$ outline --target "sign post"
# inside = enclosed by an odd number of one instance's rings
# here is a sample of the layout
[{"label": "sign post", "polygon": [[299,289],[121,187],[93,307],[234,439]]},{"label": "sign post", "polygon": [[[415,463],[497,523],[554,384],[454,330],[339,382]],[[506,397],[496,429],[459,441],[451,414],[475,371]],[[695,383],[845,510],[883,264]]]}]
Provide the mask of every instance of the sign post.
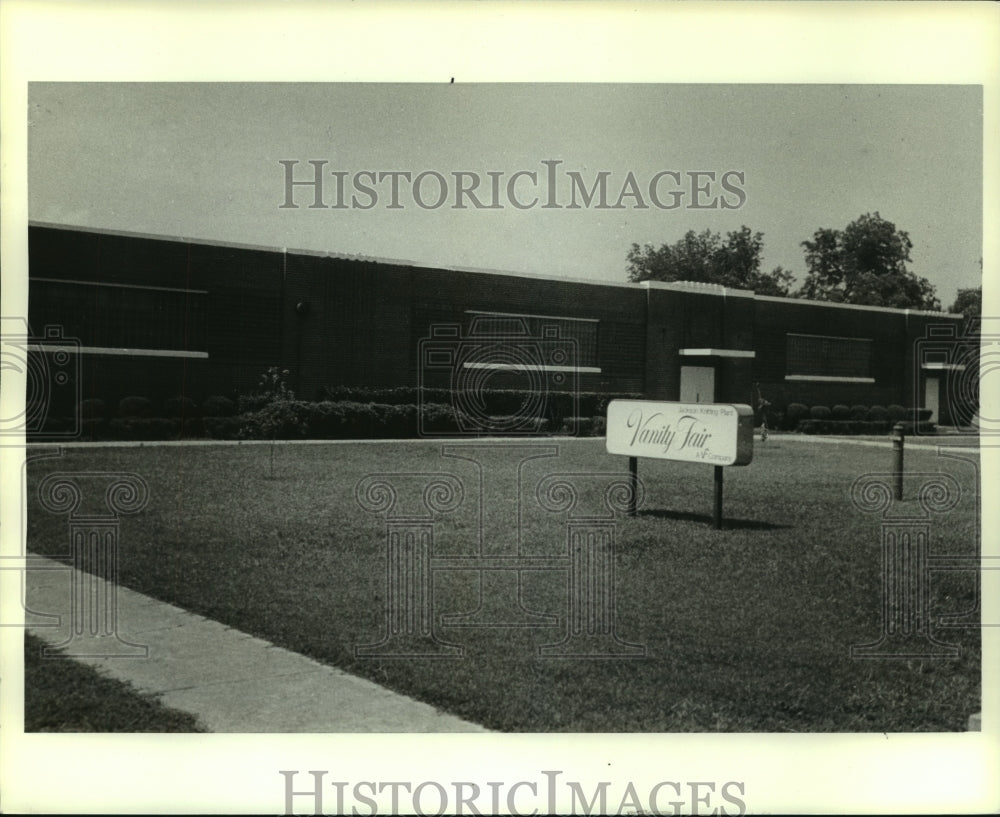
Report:
[{"label": "sign post", "polygon": [[714,499],[713,528],[719,531],[722,527],[723,486],[723,466],[717,465],[714,468]]},{"label": "sign post", "polygon": [[706,464],[714,467],[713,529],[722,529],[723,470],[725,466],[750,464],[753,454],[753,411],[748,404],[712,404],[619,400],[613,400],[608,404],[606,448],[608,453],[628,456],[633,500],[628,513],[634,517],[638,458],[645,457]]},{"label": "sign post", "polygon": [[637,507],[638,485],[637,468],[638,462],[637,457],[631,456],[629,460],[630,493],[628,507],[628,515],[634,518],[637,514]]}]

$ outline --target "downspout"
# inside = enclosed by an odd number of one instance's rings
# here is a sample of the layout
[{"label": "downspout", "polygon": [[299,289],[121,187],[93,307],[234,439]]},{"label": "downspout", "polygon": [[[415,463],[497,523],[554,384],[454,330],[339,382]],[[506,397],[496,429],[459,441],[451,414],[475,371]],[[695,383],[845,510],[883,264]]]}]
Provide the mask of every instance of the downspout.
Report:
[{"label": "downspout", "polygon": [[[904,392],[909,391],[916,403],[912,408],[918,408],[921,401],[919,385],[919,374],[917,373],[910,334],[910,308],[904,308],[904,347],[905,351],[904,358],[904,365],[907,369],[902,386]],[[909,400],[899,400],[901,405],[908,406]]]}]

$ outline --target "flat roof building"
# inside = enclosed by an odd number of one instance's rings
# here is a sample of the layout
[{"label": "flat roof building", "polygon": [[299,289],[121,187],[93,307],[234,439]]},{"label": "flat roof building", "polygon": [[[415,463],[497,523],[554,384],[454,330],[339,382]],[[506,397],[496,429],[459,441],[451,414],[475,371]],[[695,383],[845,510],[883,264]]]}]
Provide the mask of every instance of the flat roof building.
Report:
[{"label": "flat roof building", "polygon": [[182,394],[200,402],[212,394],[233,395],[254,389],[263,371],[274,365],[288,370],[288,383],[300,399],[318,399],[335,386],[456,388],[465,377],[495,387],[642,395],[651,399],[754,404],[758,393],[775,405],[896,404],[933,408],[936,422],[951,422],[951,380],[961,369],[948,349],[958,343],[961,315],[778,298],[709,284],[648,282],[636,284],[425,266],[404,262],[101,231],[36,223],[29,226],[29,322],[34,333],[52,356],[59,347],[70,357],[77,398],[99,398],[112,405],[125,396],[138,395],[157,402]]}]

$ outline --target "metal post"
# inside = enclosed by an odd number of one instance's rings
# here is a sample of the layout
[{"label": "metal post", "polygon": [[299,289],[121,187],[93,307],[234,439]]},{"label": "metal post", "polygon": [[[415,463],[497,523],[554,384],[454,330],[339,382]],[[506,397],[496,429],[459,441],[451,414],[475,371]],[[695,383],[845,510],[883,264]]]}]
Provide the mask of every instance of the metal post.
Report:
[{"label": "metal post", "polygon": [[723,489],[723,466],[716,465],[714,468],[714,501],[713,528],[717,530],[722,529],[722,511]]},{"label": "metal post", "polygon": [[629,469],[630,491],[628,506],[628,515],[634,518],[637,514],[637,498],[638,494],[637,475],[637,467],[638,457],[629,457]]},{"label": "metal post", "polygon": [[892,438],[893,454],[894,496],[895,500],[900,501],[903,499],[904,445],[904,427],[902,423],[897,423],[892,427],[893,434]]}]

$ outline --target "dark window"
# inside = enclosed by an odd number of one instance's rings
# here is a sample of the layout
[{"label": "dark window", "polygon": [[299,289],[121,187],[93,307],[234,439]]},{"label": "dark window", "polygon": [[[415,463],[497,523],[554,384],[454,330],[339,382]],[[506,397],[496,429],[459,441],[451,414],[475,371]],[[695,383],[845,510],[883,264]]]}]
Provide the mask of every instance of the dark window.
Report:
[{"label": "dark window", "polygon": [[827,377],[848,377],[871,378],[872,340],[864,339],[797,334],[787,334],[787,375]]},{"label": "dark window", "polygon": [[537,342],[541,347],[565,350],[565,365],[594,368],[598,368],[598,332],[599,324],[597,320],[484,312],[470,312],[469,336],[488,335],[506,338],[519,343],[523,339]]},{"label": "dark window", "polygon": [[32,326],[61,325],[63,337],[77,338],[83,347],[143,349],[169,351],[206,351],[207,293],[200,291],[55,281],[34,279],[30,282],[29,317]]}]

